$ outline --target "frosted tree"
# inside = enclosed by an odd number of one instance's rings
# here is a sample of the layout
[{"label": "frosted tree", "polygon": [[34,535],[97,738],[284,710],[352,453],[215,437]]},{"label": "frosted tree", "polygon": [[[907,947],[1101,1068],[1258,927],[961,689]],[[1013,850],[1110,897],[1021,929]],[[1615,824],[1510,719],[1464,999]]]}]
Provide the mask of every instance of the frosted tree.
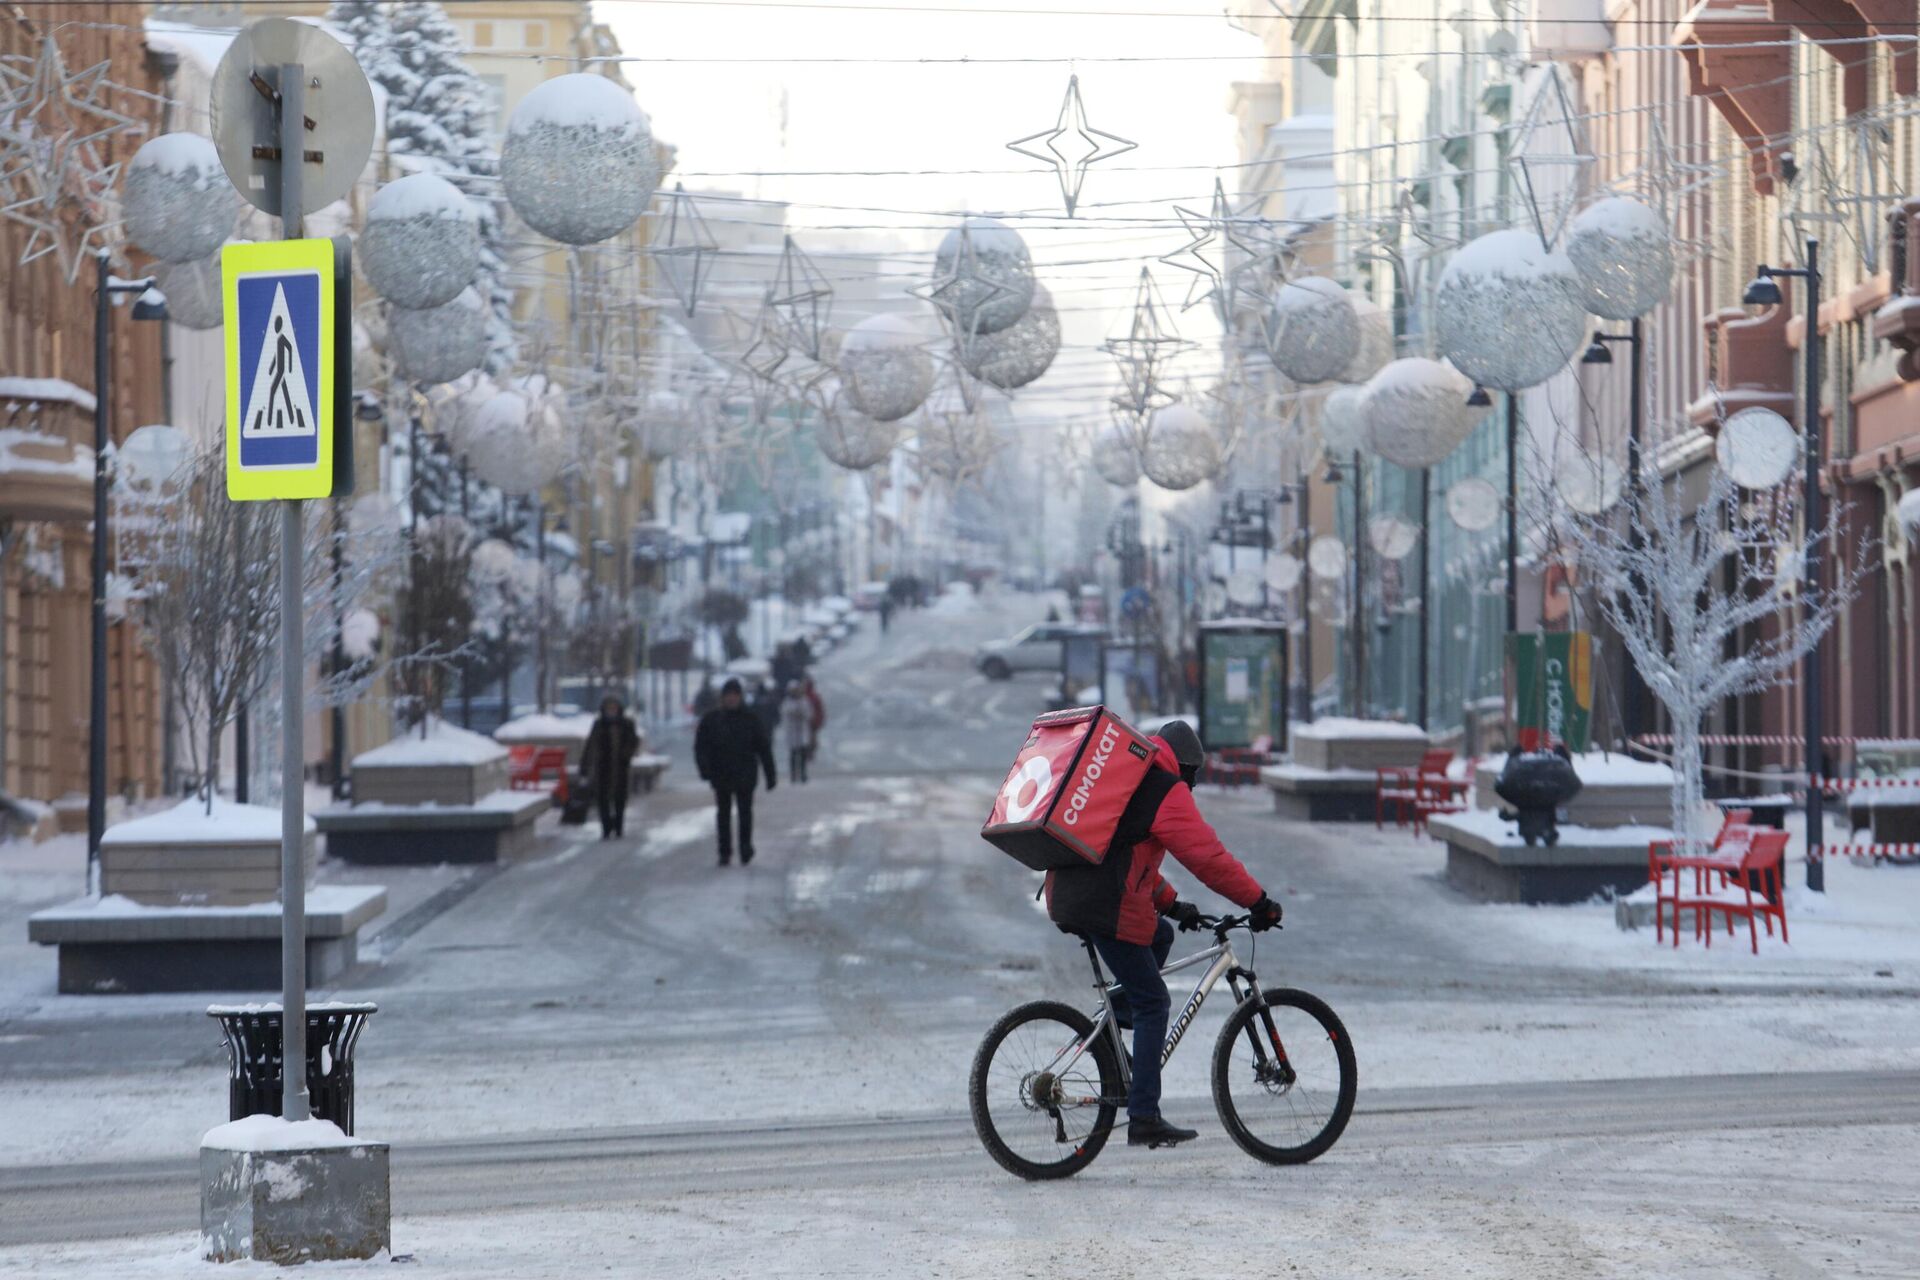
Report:
[{"label": "frosted tree", "polygon": [[433,172],[465,192],[479,217],[482,246],[481,272],[475,288],[491,303],[486,368],[501,373],[513,364],[517,347],[513,316],[513,292],[506,279],[507,228],[497,196],[498,160],[491,95],[486,85],[461,58],[461,35],[439,2],[379,4],[361,0],[335,0],[328,19],[346,34],[364,71],[386,94],[385,120],[388,150],[396,165],[410,172]]},{"label": "frosted tree", "polygon": [[[1641,493],[1627,500],[1622,518],[1574,519],[1569,526],[1570,540],[1600,613],[1618,634],[1643,681],[1670,714],[1673,744],[1672,828],[1683,845],[1704,841],[1700,825],[1704,791],[1701,733],[1706,716],[1724,699],[1774,688],[1793,679],[1794,670],[1853,598],[1864,561],[1829,555],[1837,541],[1838,511],[1821,530],[1799,531],[1783,491],[1744,497],[1722,468],[1713,467],[1701,502],[1691,507],[1675,489],[1678,484],[1652,475]],[[1801,555],[1827,556],[1830,585],[1809,593],[1801,579]]]},{"label": "frosted tree", "polygon": [[408,586],[396,599],[396,649],[391,668],[405,723],[426,732],[429,721],[440,714],[448,689],[448,675],[466,655],[475,615],[474,600],[468,586],[474,545],[467,523],[454,516],[440,516],[421,522],[409,539]]}]

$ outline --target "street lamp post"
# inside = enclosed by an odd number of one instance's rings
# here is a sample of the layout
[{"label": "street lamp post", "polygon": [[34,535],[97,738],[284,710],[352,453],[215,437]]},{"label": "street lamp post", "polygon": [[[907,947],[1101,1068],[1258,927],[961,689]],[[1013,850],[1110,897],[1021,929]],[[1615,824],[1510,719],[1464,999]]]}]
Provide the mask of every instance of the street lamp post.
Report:
[{"label": "street lamp post", "polygon": [[91,605],[88,794],[88,875],[91,888],[105,826],[108,730],[107,594],[108,588],[109,486],[107,455],[111,442],[110,418],[111,388],[111,308],[120,296],[141,295],[134,308],[135,320],[163,320],[166,316],[165,304],[150,278],[128,281],[113,276],[108,253],[97,255],[94,343],[95,371],[93,520],[91,550]]},{"label": "street lamp post", "polygon": [[[1639,521],[1645,482],[1643,470],[1644,354],[1642,322],[1638,317],[1631,320],[1627,334],[1594,333],[1591,344],[1582,358],[1582,364],[1603,365],[1612,364],[1611,344],[1622,343],[1628,345],[1630,358],[1627,472],[1630,518],[1628,534],[1630,548],[1637,552],[1641,544],[1641,527]],[[1625,663],[1621,714],[1623,735],[1629,742],[1648,728],[1646,713],[1648,694],[1643,678],[1632,662]]]},{"label": "street lamp post", "polygon": [[[1801,557],[1803,597],[1810,608],[1822,584],[1819,557],[1814,554],[1814,540],[1825,525],[1825,504],[1820,482],[1823,448],[1820,419],[1821,342],[1819,324],[1821,289],[1818,240],[1810,237],[1805,242],[1805,266],[1800,268],[1777,268],[1761,264],[1742,298],[1746,305],[1777,306],[1784,302],[1777,278],[1793,278],[1806,280],[1805,322],[1802,337],[1803,373],[1803,553]],[[1822,635],[1816,632],[1804,662],[1803,689],[1804,747],[1806,782],[1806,885],[1811,891],[1824,892],[1823,846],[1824,798],[1820,780],[1826,773],[1821,756],[1824,736],[1821,678]]]}]

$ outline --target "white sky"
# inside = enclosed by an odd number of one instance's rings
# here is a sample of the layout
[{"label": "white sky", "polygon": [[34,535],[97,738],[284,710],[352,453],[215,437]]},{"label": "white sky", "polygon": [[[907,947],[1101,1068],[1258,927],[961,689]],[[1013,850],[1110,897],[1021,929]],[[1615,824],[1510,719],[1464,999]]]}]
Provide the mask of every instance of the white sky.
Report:
[{"label": "white sky", "polygon": [[[597,0],[596,17],[613,26],[628,56],[691,60],[630,63],[625,70],[660,137],[678,147],[679,178],[691,187],[726,187],[791,203],[790,226],[817,229],[815,243],[901,245],[922,252],[927,263],[952,210],[1038,214],[1015,220],[1062,312],[1068,351],[1024,398],[1069,399],[1102,416],[1100,387],[1113,381],[1097,344],[1124,324],[1140,265],[1149,263],[1176,313],[1191,274],[1152,260],[1187,243],[1171,206],[1208,207],[1215,168],[1236,162],[1228,86],[1258,74],[1257,40],[1229,26],[1217,0],[1039,0],[1047,8],[1147,9],[1177,17],[1021,13],[1018,0],[945,0],[942,11],[908,7],[858,11]],[[1139,149],[1091,169],[1081,195],[1081,219],[1067,223],[1053,173],[1005,149],[1007,141],[1053,126],[1070,74],[1077,72],[1091,125],[1139,142]],[[807,62],[803,59],[1005,57],[1080,59],[1176,56],[1222,60],[959,65]],[[909,176],[743,176],[774,170],[917,171]],[[1218,334],[1204,307],[1179,316],[1182,335],[1205,340]],[[756,63],[701,62],[715,59],[770,58]],[[1221,168],[1231,194],[1237,173]]]}]

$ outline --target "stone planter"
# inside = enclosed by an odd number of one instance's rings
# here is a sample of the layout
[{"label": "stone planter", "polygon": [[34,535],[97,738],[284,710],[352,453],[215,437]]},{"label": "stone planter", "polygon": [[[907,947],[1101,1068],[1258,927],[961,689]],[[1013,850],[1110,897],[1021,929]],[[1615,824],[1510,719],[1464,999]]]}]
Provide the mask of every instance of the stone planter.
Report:
[{"label": "stone planter", "polygon": [[488,738],[435,720],[423,735],[416,729],[352,760],[352,794],[354,805],[374,804],[407,807],[426,805],[470,805],[508,786],[509,761],[506,749]]},{"label": "stone planter", "polygon": [[[100,852],[101,888],[103,895],[122,897],[146,906],[241,906],[276,901],[281,887],[280,811],[217,800],[210,816],[201,801],[189,800],[168,811],[114,826],[103,835]],[[306,883],[312,883],[317,854],[314,823],[307,821],[303,854]]]},{"label": "stone planter", "polygon": [[1372,770],[1384,767],[1416,767],[1431,743],[1427,734],[1416,727],[1395,722],[1324,718],[1313,723],[1297,726],[1292,733],[1292,754],[1294,763],[1308,769],[1327,771],[1348,770]]}]

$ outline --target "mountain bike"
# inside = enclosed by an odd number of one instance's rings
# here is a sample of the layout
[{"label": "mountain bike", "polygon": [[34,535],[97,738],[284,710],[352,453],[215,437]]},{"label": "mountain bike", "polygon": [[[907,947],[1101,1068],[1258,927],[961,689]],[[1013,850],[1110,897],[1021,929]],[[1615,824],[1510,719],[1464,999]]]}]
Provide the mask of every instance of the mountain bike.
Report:
[{"label": "mountain bike", "polygon": [[[1250,924],[1247,916],[1201,917],[1201,928],[1213,931],[1214,944],[1163,967],[1162,975],[1206,965],[1191,995],[1170,1021],[1161,1063],[1168,1062],[1212,990],[1224,977],[1236,1004],[1215,1042],[1211,1088],[1217,1112],[1233,1142],[1254,1158],[1276,1165],[1307,1163],[1332,1148],[1348,1123],[1355,1100],[1358,1066],[1343,1023],[1326,1003],[1302,990],[1260,987],[1253,970],[1240,964],[1227,935]],[[1091,963],[1099,1005],[1091,1016],[1060,1001],[1038,1001],[1014,1008],[989,1030],[974,1058],[969,1085],[970,1106],[977,1133],[991,1158],[1010,1172],[1030,1180],[1064,1178],[1085,1169],[1103,1149],[1126,1102],[1131,1079],[1130,1056],[1110,998],[1114,989],[1089,939],[1079,936]]]}]

